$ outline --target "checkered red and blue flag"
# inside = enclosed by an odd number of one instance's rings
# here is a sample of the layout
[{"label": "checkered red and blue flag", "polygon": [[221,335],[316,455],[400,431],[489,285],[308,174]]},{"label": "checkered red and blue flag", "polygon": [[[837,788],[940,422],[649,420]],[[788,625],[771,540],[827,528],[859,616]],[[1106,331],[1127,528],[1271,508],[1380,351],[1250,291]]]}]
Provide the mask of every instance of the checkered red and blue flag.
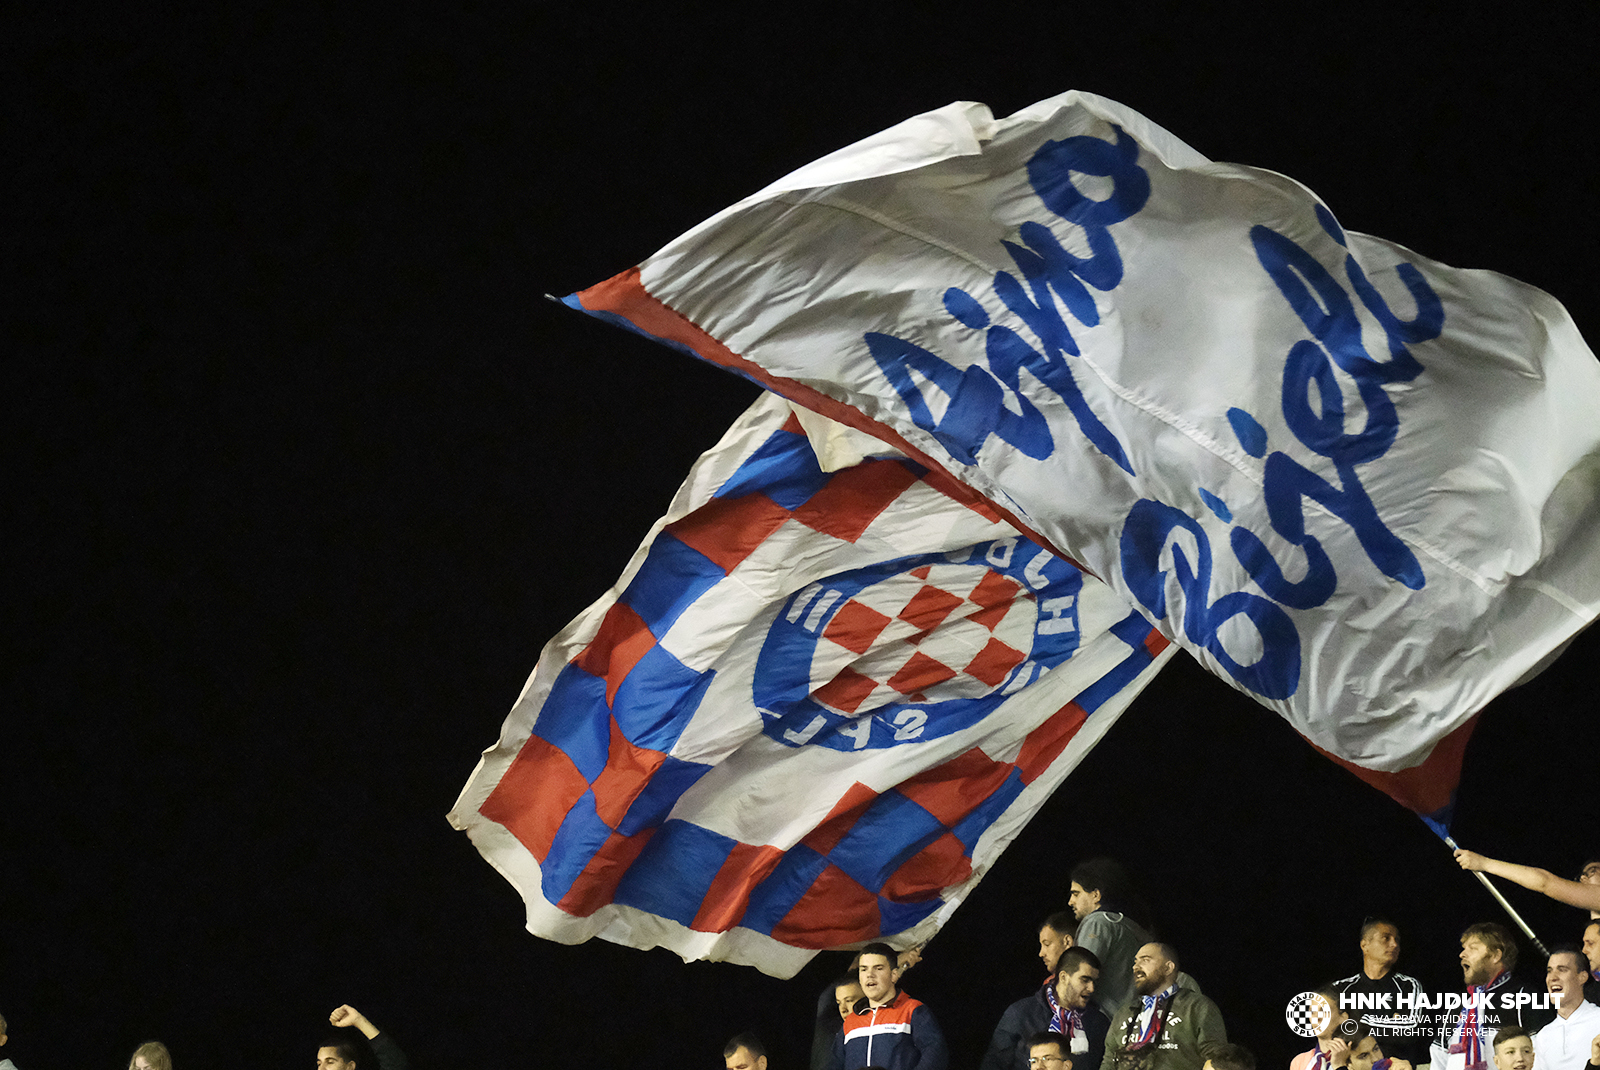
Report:
[{"label": "checkered red and blue flag", "polygon": [[597,936],[636,947],[666,946],[688,959],[733,960],[789,977],[817,951],[885,937],[911,943],[934,934],[1019,830],[1175,649],[1103,584],[1025,537],[962,485],[860,435],[860,462],[827,472],[788,403],[767,394],[693,468],[669,511],[641,547],[614,589],[551,640],[510,716],[450,816],[522,893],[531,932],[569,944]]}]

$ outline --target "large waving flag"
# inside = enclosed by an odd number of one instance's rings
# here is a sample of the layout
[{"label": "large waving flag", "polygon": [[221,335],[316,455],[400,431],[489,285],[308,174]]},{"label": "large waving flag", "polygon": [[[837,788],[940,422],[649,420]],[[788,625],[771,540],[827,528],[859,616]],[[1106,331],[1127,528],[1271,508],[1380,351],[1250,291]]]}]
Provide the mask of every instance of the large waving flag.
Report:
[{"label": "large waving flag", "polygon": [[1081,563],[1219,676],[1280,713],[1313,743],[1424,814],[1447,806],[1473,716],[1489,699],[1536,669],[1600,612],[1600,369],[1563,307],[1546,293],[1495,273],[1449,268],[1379,239],[1345,231],[1315,194],[1282,174],[1210,161],[1131,109],[1092,94],[1066,93],[997,122],[981,104],[955,104],[913,119],[807,167],[692,229],[633,270],[567,300],[743,374],[809,408],[867,432],[970,487],[1038,541]]},{"label": "large waving flag", "polygon": [[596,936],[637,947],[666,946],[685,957],[739,961],[790,977],[818,950],[889,936],[906,943],[931,937],[1024,824],[1175,649],[1105,586],[1019,534],[962,485],[844,428],[817,429],[827,472],[788,403],[765,394],[692,469],[677,497],[613,589],[549,643],[495,746],[488,749],[450,816],[523,894],[531,932],[570,944]]}]

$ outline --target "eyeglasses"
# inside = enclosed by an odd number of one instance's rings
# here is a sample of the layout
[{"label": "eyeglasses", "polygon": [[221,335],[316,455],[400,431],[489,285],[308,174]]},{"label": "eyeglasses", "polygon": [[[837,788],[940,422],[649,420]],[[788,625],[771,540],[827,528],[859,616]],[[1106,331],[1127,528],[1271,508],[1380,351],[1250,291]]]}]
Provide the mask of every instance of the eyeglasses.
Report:
[{"label": "eyeglasses", "polygon": [[1040,1056],[1032,1056],[1027,1061],[1029,1066],[1045,1066],[1068,1062],[1065,1058],[1058,1054]]}]

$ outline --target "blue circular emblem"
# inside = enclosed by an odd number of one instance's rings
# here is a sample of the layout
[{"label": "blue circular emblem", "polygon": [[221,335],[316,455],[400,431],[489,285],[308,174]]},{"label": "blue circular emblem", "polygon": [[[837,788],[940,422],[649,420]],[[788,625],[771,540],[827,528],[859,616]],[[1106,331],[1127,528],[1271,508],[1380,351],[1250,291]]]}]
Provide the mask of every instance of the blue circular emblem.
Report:
[{"label": "blue circular emblem", "polygon": [[769,737],[790,746],[819,745],[846,751],[885,747],[943,736],[977,722],[1017,690],[1072,656],[1079,644],[1078,605],[1083,575],[1075,568],[1022,537],[1010,537],[957,551],[910,556],[835,575],[797,592],[783,606],[765,638],[754,673],[753,697]]}]

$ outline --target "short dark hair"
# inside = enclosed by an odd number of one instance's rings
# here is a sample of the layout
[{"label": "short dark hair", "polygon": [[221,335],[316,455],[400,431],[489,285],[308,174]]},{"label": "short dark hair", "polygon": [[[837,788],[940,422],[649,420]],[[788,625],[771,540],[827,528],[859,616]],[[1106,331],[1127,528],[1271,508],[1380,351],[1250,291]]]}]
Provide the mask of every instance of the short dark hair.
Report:
[{"label": "short dark hair", "polygon": [[1026,1047],[1031,1050],[1035,1045],[1052,1044],[1057,1046],[1060,1054],[1064,1057],[1070,1058],[1070,1043],[1067,1037],[1057,1032],[1049,1031],[1042,1031],[1031,1034],[1026,1041]]},{"label": "short dark hair", "polygon": [[1056,932],[1075,939],[1079,923],[1075,915],[1069,910],[1055,912],[1046,917],[1039,925],[1039,930],[1048,927]]},{"label": "short dark hair", "polygon": [[361,1047],[351,1034],[344,1034],[328,1034],[322,1041],[318,1048],[333,1048],[341,1060],[360,1063],[362,1054]]},{"label": "short dark hair", "polygon": [[1242,1045],[1230,1043],[1221,1046],[1209,1057],[1214,1070],[1256,1070],[1257,1063],[1254,1054]]},{"label": "short dark hair", "polygon": [[1581,973],[1587,974],[1589,970],[1587,954],[1576,943],[1564,942],[1552,946],[1549,950],[1549,956],[1554,956],[1560,954],[1570,954],[1574,958]]},{"label": "short dark hair", "polygon": [[1503,968],[1508,971],[1514,970],[1517,962],[1518,954],[1518,946],[1513,935],[1507,927],[1494,922],[1481,922],[1472,925],[1463,931],[1460,938],[1463,943],[1469,938],[1474,937],[1480,940],[1490,952],[1501,951]]},{"label": "short dark hair", "polygon": [[887,958],[892,965],[898,966],[898,952],[885,942],[872,942],[863,946],[858,953],[857,958],[870,954],[876,954]]},{"label": "short dark hair", "polygon": [[1100,959],[1092,952],[1085,947],[1075,945],[1063,952],[1058,965],[1058,970],[1064,973],[1076,973],[1079,967],[1086,963],[1097,971],[1103,970]]},{"label": "short dark hair", "polygon": [[1498,1030],[1494,1036],[1492,1044],[1492,1050],[1497,1050],[1501,1044],[1520,1038],[1531,1038],[1530,1032],[1524,1027],[1517,1025],[1509,1025]]},{"label": "short dark hair", "polygon": [[1151,941],[1151,943],[1159,949],[1159,953],[1165,958],[1172,963],[1175,973],[1179,971],[1181,967],[1178,955],[1174,947],[1170,944],[1159,941]]},{"label": "short dark hair", "polygon": [[727,1041],[723,1050],[723,1055],[725,1059],[732,1056],[742,1047],[748,1050],[753,1058],[760,1058],[767,1057],[767,1052],[763,1044],[755,1034],[747,1031],[736,1035]]},{"label": "short dark hair", "polygon": [[860,984],[858,975],[846,974],[839,977],[834,981],[832,987],[836,989],[840,987],[849,986],[854,986],[859,987]]},{"label": "short dark hair", "polygon": [[1359,940],[1363,942],[1373,929],[1381,925],[1387,925],[1399,932],[1398,926],[1392,921],[1386,917],[1380,916],[1369,916],[1363,922],[1359,931]]}]

